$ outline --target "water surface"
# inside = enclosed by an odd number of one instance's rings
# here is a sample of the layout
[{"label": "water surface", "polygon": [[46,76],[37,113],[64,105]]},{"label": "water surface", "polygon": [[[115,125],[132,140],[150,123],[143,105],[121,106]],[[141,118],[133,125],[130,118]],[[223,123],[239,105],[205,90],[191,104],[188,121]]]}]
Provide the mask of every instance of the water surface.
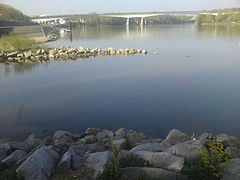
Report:
[{"label": "water surface", "polygon": [[[49,44],[57,47],[64,46],[98,48],[114,47],[119,48],[137,48],[149,50],[149,54],[145,56],[140,55],[132,56],[99,57],[86,60],[79,60],[70,62],[58,61],[53,61],[43,64],[4,65],[0,63],[0,137],[22,138],[34,132],[44,135],[49,134],[56,130],[62,129],[81,133],[86,127],[97,127],[115,130],[121,127],[125,127],[141,131],[151,136],[158,137],[165,136],[170,129],[176,128],[189,133],[211,132],[216,133],[224,132],[234,135],[240,135],[240,26],[221,26],[167,25],[160,26],[132,27],[128,30],[124,27],[104,27],[100,28],[90,27],[85,27],[74,29],[72,34],[64,34],[61,39]],[[46,134],[42,134],[42,130],[48,130]],[[160,55],[152,54],[156,50]]]}]

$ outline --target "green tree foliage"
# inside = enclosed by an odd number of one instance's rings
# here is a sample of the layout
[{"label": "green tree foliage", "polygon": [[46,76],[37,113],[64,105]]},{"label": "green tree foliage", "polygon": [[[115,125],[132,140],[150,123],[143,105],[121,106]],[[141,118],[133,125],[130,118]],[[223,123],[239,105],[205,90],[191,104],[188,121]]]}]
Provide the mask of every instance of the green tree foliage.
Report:
[{"label": "green tree foliage", "polygon": [[226,152],[225,153],[224,145],[220,143],[216,142],[216,138],[212,136],[209,136],[208,138],[210,142],[201,150],[201,155],[199,159],[196,159],[187,161],[182,171],[183,173],[184,174],[188,176],[190,180],[220,180],[222,175],[219,166],[220,164],[228,161],[230,157],[230,153]]},{"label": "green tree foliage", "polygon": [[[126,24],[126,20],[125,18],[111,17],[105,17],[99,16],[95,14],[89,14],[89,15],[85,17],[85,21],[86,21],[88,25],[97,26],[119,26],[124,25]],[[191,16],[179,16],[165,15],[161,15],[163,16],[158,16],[145,18],[146,21],[147,19],[147,24],[177,24],[190,23]],[[130,24],[139,24],[141,20],[141,18],[131,18],[130,20]]]},{"label": "green tree foliage", "polygon": [[[196,21],[198,24],[207,23],[236,23],[240,22],[240,8],[228,8],[224,9],[216,10],[207,11],[205,12],[210,14],[202,14],[197,16]],[[211,13],[218,13],[218,15],[211,15]]]},{"label": "green tree foliage", "polygon": [[16,20],[27,21],[29,21],[30,20],[28,16],[24,15],[23,13],[16,9],[8,5],[4,4],[0,4],[0,19]]}]

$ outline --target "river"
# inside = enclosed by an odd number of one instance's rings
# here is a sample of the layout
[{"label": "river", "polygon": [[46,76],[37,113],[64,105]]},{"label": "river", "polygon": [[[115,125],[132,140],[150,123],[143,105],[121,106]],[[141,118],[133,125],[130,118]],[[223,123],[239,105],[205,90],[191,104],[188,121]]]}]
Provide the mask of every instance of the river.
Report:
[{"label": "river", "polygon": [[114,130],[124,127],[143,132],[154,137],[164,137],[170,129],[176,128],[190,134],[194,131],[198,134],[205,132],[221,133],[225,132],[234,135],[240,135],[240,26],[197,26],[192,25],[163,25],[147,26],[142,28],[135,26],[128,29],[124,27],[84,27],[73,29],[72,34],[63,34],[62,38],[48,44],[58,47],[62,46],[98,48],[134,48],[145,49],[149,51],[148,55],[99,57],[68,62],[62,61],[52,61],[42,64],[22,64],[8,65],[0,64],[0,137],[8,137],[21,139],[34,132],[44,136],[52,133],[56,130],[68,130],[72,132],[81,133],[88,127],[96,127]]}]

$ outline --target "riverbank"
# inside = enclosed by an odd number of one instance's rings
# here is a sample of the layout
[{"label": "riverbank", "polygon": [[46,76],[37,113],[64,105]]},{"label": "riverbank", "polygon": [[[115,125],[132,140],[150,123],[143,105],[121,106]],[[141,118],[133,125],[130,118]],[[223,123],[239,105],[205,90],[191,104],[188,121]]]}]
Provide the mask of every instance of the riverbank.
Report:
[{"label": "riverbank", "polygon": [[[53,180],[62,179],[120,179],[124,180],[141,179],[164,179],[168,180],[181,179],[190,179],[196,177],[199,179],[213,179],[233,180],[238,178],[240,174],[240,139],[226,134],[222,134],[214,136],[208,133],[204,133],[197,137],[188,135],[176,129],[172,129],[164,139],[149,137],[142,133],[122,128],[114,132],[109,130],[96,128],[89,128],[82,134],[75,134],[65,131],[57,131],[51,136],[41,139],[35,134],[30,135],[25,141],[21,142],[13,141],[9,139],[0,138],[0,158],[1,176],[16,177],[12,179],[41,180],[49,179]],[[208,162],[213,163],[214,169],[207,165]]]},{"label": "riverbank", "polygon": [[78,48],[64,47],[58,48],[39,46],[41,47],[36,47],[32,44],[30,42],[29,47],[31,47],[31,50],[18,50],[6,51],[8,50],[0,50],[0,63],[33,63],[35,62],[40,63],[44,63],[45,61],[54,60],[63,60],[67,61],[79,59],[86,59],[91,57],[104,56],[129,55],[142,54],[148,54],[147,50],[142,50],[130,48],[124,49],[117,49],[113,48],[103,49],[96,48],[94,49],[84,48],[82,47]]}]

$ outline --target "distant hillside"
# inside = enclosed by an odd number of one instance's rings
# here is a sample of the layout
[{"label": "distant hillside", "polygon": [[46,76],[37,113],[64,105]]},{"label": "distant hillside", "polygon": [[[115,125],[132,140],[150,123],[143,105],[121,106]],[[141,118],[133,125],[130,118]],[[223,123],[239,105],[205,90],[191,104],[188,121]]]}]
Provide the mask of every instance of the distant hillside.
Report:
[{"label": "distant hillside", "polygon": [[[240,23],[240,8],[228,8],[224,9],[217,9],[208,11],[204,11],[206,12],[206,14],[202,14],[198,15],[196,19],[195,20],[198,24],[209,23]],[[216,14],[214,15],[214,13],[218,13],[216,16]],[[213,14],[211,14],[212,12]]]},{"label": "distant hillside", "polygon": [[29,17],[25,15],[20,11],[8,5],[4,4],[0,4],[0,19],[14,20],[25,21],[29,21]]}]

